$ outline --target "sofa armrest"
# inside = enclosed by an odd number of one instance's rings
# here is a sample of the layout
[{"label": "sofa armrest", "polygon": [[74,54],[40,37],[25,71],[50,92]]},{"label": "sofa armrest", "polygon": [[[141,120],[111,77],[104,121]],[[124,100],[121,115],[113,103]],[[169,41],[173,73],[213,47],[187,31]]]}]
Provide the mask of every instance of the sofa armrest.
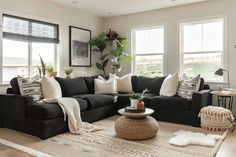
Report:
[{"label": "sofa armrest", "polygon": [[29,105],[33,104],[33,98],[29,96],[25,96],[10,94],[3,94],[5,95],[0,95],[0,107],[3,113],[2,120],[2,126],[8,128],[19,131],[25,131],[26,106]]},{"label": "sofa armrest", "polygon": [[200,112],[201,108],[202,108],[206,106],[211,105],[212,99],[211,90],[201,90],[201,91],[193,93],[192,100],[192,111],[197,114]]},{"label": "sofa armrest", "polygon": [[13,88],[7,88],[6,93],[7,94],[15,94]]}]

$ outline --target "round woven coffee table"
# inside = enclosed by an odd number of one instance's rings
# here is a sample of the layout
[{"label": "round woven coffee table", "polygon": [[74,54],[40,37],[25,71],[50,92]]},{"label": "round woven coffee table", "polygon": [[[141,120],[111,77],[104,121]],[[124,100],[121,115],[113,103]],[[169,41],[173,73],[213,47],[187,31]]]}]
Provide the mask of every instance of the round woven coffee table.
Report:
[{"label": "round woven coffee table", "polygon": [[146,111],[141,113],[133,113],[125,112],[125,109],[120,109],[118,112],[123,116],[117,119],[115,125],[115,130],[117,134],[120,138],[132,140],[140,140],[149,139],[155,137],[158,131],[158,126],[159,128],[157,121],[153,118],[148,115],[150,115],[154,113],[154,112],[152,109],[146,108]]}]

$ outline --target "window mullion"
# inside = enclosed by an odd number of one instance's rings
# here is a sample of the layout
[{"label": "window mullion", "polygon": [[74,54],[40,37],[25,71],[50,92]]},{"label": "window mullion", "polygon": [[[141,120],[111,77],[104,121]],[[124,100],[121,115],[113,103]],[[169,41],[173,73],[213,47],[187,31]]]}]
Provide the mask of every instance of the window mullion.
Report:
[{"label": "window mullion", "polygon": [[31,77],[32,75],[32,44],[30,41],[28,44],[28,76]]},{"label": "window mullion", "polygon": [[[3,84],[3,37],[0,43],[1,52],[0,50],[1,53],[0,54],[0,84]],[[1,32],[1,34],[2,34],[2,33]]]},{"label": "window mullion", "polygon": [[59,71],[60,67],[58,70],[58,60],[57,56],[58,58],[57,53],[57,46],[58,45],[54,44],[54,64],[55,70],[59,73],[56,75],[60,75],[60,69]]},{"label": "window mullion", "polygon": [[[3,84],[3,29],[2,24],[3,26],[2,20],[0,22],[0,39],[2,39],[0,42],[0,84]],[[1,18],[2,19],[2,15],[0,13],[0,20]]]},{"label": "window mullion", "polygon": [[204,49],[204,45],[203,47],[204,43],[203,39],[204,40],[203,38],[203,33],[204,35],[203,30],[203,24],[201,24],[202,26],[202,30],[201,28],[202,37],[201,35],[202,39],[201,44],[202,42],[201,46],[203,52]]},{"label": "window mullion", "polygon": [[181,52],[184,54],[204,54],[209,53],[207,54],[218,53],[223,53],[223,51],[203,51],[201,52]]},{"label": "window mullion", "polygon": [[165,53],[147,53],[145,54],[137,54],[134,56],[152,56],[159,55],[163,55]]}]

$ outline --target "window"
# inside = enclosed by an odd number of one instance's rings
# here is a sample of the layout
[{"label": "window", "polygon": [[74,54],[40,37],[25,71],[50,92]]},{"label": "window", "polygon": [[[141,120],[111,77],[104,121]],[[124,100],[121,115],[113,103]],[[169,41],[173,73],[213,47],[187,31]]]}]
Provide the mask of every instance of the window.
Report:
[{"label": "window", "polygon": [[3,25],[2,56],[2,63],[0,72],[0,84],[8,84],[10,80],[18,75],[25,77],[30,77],[38,75],[38,71],[37,66],[42,66],[39,59],[39,55],[41,56],[47,65],[51,65],[56,67],[56,45],[59,41],[58,29],[58,25],[43,22],[24,18],[7,15],[3,15]]},{"label": "window", "polygon": [[203,21],[199,22],[187,23],[181,24],[181,44],[180,48],[181,52],[181,62],[180,60],[181,66],[181,72],[193,77],[199,74],[207,81],[211,82],[214,81],[223,81],[221,77],[217,76],[214,74],[217,69],[223,67],[224,49],[224,19],[213,19],[211,20]]},{"label": "window", "polygon": [[164,40],[164,26],[155,26],[157,27],[153,27],[143,28],[133,29],[132,34],[132,39],[133,45],[132,49],[133,53],[133,57],[134,61],[133,62],[133,66],[134,74],[137,75],[147,76],[152,77],[159,76],[163,75],[163,68]]}]

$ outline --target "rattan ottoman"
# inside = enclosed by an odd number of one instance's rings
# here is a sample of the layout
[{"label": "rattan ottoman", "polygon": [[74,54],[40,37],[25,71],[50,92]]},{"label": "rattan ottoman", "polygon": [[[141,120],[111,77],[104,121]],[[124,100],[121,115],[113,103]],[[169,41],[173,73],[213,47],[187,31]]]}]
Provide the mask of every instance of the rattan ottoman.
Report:
[{"label": "rattan ottoman", "polygon": [[124,109],[120,109],[122,110],[119,110],[119,113],[123,115],[123,116],[117,119],[115,125],[115,130],[117,134],[120,138],[132,140],[140,140],[149,139],[155,137],[158,131],[158,126],[159,128],[157,121],[153,118],[147,115],[149,115],[153,113],[153,110],[149,109],[146,111],[147,112],[142,114],[138,113],[130,113],[124,112]]}]

